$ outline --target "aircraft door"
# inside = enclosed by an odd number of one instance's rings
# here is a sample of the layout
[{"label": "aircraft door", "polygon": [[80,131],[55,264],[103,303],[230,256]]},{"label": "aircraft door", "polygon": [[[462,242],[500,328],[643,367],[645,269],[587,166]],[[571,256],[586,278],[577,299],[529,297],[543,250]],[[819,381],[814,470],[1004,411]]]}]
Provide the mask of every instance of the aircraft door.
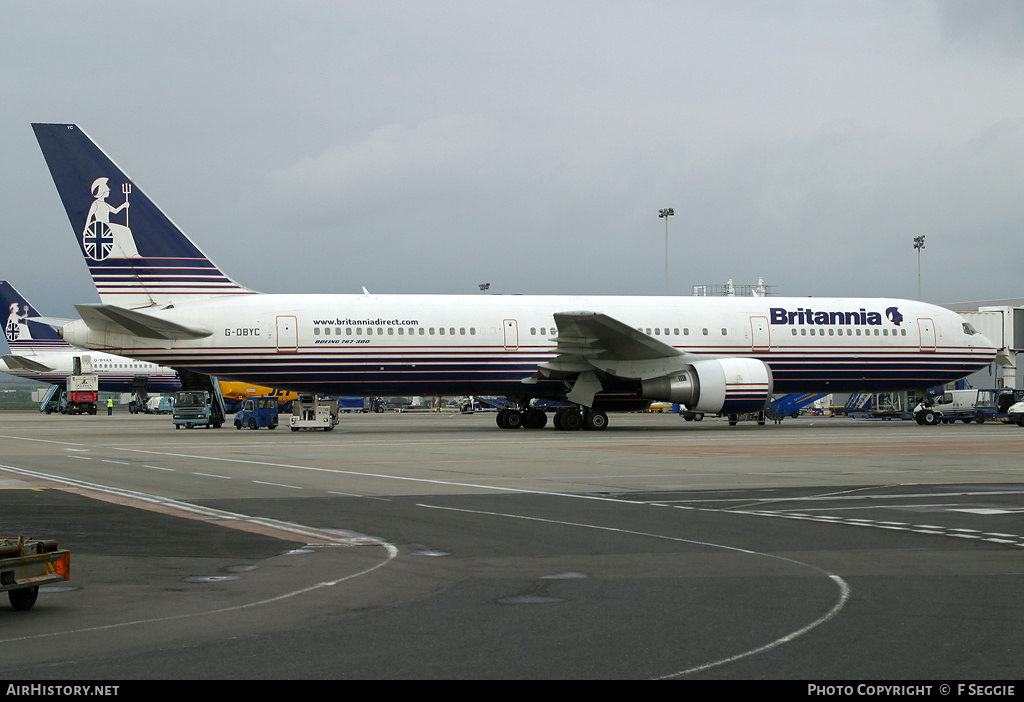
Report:
[{"label": "aircraft door", "polygon": [[936,351],[936,335],[934,323],[932,319],[924,318],[917,319],[920,335],[920,351]]},{"label": "aircraft door", "polygon": [[750,317],[751,333],[751,344],[753,352],[766,352],[770,350],[770,329],[767,317],[755,316]]},{"label": "aircraft door", "polygon": [[298,347],[297,338],[297,319],[293,316],[278,316],[276,324],[277,334],[277,350],[280,352],[296,352]]},{"label": "aircraft door", "polygon": [[503,319],[504,337],[504,350],[514,350],[518,349],[518,331],[517,320],[511,319]]}]

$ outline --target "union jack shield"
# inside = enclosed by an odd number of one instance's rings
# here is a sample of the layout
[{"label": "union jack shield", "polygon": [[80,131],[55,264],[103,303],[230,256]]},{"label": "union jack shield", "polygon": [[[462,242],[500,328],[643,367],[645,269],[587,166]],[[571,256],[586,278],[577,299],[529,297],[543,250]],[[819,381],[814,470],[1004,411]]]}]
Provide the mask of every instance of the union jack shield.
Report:
[{"label": "union jack shield", "polygon": [[93,221],[86,228],[83,234],[83,245],[86,256],[91,259],[101,261],[106,259],[114,248],[114,237],[109,225],[101,221]]}]

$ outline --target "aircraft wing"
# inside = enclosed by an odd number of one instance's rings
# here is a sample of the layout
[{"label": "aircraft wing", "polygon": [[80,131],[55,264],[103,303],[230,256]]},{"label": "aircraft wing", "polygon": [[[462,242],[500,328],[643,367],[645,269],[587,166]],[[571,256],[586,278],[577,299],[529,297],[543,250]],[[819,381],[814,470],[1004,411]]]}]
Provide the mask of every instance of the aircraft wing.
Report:
[{"label": "aircraft wing", "polygon": [[8,368],[14,370],[18,370],[41,373],[51,372],[55,369],[21,355],[7,354],[2,357]]},{"label": "aircraft wing", "polygon": [[93,330],[127,334],[150,339],[172,340],[179,339],[197,339],[211,336],[213,332],[203,329],[189,327],[134,310],[130,310],[109,304],[82,304],[75,306],[86,325]]},{"label": "aircraft wing", "polygon": [[620,378],[641,380],[663,376],[679,371],[698,358],[693,354],[682,351],[605,314],[587,311],[554,313],[558,334],[554,340],[557,344],[555,358],[540,365],[536,374],[523,382],[535,382],[541,378],[567,378],[579,374],[568,396],[569,401],[591,407],[594,395],[602,389],[599,373]]}]

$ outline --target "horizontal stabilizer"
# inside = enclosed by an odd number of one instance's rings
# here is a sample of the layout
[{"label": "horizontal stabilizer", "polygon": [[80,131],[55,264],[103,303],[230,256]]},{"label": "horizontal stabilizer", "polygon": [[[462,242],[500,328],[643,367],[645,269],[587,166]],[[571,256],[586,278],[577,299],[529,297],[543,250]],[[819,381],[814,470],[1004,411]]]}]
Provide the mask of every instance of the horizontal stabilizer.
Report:
[{"label": "horizontal stabilizer", "polygon": [[189,327],[144,313],[107,304],[83,304],[75,306],[86,325],[92,330],[126,334],[151,339],[173,340],[184,339],[197,339],[211,336],[213,332],[203,329]]},{"label": "horizontal stabilizer", "polygon": [[18,370],[41,373],[52,372],[53,368],[32,360],[24,356],[20,356],[12,354],[9,354],[2,357],[8,368],[12,370]]},{"label": "horizontal stabilizer", "polygon": [[58,329],[70,323],[75,320],[62,318],[44,317],[29,317],[28,321],[46,325],[56,329]]}]

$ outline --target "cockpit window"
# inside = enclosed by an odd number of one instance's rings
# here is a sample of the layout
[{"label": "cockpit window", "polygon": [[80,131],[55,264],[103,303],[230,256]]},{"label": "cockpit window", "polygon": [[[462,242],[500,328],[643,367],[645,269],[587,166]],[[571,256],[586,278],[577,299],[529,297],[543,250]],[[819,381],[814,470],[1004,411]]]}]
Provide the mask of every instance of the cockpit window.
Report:
[{"label": "cockpit window", "polygon": [[964,321],[963,325],[963,330],[965,334],[969,336],[980,333],[969,323]]}]

